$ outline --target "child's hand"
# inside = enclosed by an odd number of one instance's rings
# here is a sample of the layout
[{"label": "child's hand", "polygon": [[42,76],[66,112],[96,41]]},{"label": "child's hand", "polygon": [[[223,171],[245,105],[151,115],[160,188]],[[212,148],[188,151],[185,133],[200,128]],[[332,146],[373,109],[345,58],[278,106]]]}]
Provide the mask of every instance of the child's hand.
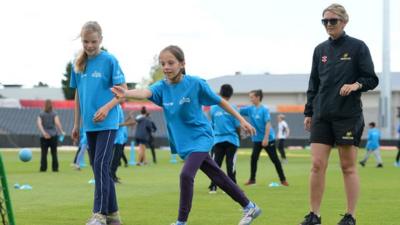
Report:
[{"label": "child's hand", "polygon": [[126,92],[125,88],[124,88],[120,86],[115,86],[111,88],[111,90],[117,99],[118,98],[122,98],[126,97]]},{"label": "child's hand", "polygon": [[252,136],[254,136],[256,133],[256,131],[254,127],[250,125],[247,121],[243,121],[241,124],[241,126],[246,132]]},{"label": "child's hand", "polygon": [[102,121],[107,117],[109,110],[106,106],[104,106],[100,108],[95,114],[93,118],[93,121],[96,122],[100,122]]}]

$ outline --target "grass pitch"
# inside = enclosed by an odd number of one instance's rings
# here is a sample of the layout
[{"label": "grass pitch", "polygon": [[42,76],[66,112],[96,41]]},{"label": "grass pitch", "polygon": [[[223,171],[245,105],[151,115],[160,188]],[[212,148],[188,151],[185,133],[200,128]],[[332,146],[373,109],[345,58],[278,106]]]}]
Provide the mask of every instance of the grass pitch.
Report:
[{"label": "grass pitch", "polygon": [[[70,166],[74,153],[70,151],[59,151],[60,172],[56,173],[49,171],[45,173],[39,173],[39,165],[40,155],[39,151],[34,151],[33,160],[27,163],[21,162],[18,158],[18,151],[2,152],[8,178],[16,222],[19,225],[83,225],[90,216],[93,202],[93,194],[94,186],[87,183],[92,178],[92,170],[87,167],[80,171],[73,170]],[[298,224],[309,210],[308,201],[308,180],[310,168],[309,150],[294,150],[288,152],[289,163],[283,166],[290,186],[270,188],[267,184],[280,181],[272,164],[265,155],[261,155],[258,165],[257,184],[249,187],[242,185],[249,177],[250,149],[240,149],[237,164],[237,179],[240,186],[251,200],[255,202],[263,209],[263,213],[253,224],[266,225],[293,225]],[[168,225],[176,220],[178,210],[179,194],[179,173],[183,163],[169,164],[169,151],[158,151],[158,164],[139,167],[119,168],[118,176],[122,178],[122,184],[117,184],[117,193],[121,216],[125,225]],[[393,163],[396,152],[392,151],[383,151],[384,168],[380,169],[376,168],[373,156],[365,168],[359,167],[361,190],[357,213],[357,224],[366,225],[400,225],[399,209],[400,205],[400,168],[394,168]],[[219,190],[217,194],[213,195],[208,194],[209,179],[199,170],[195,182],[195,191],[192,210],[189,217],[188,224],[193,225],[232,225],[237,224],[241,216],[240,206]],[[342,177],[338,161],[337,151],[333,149],[327,174],[326,189],[321,211],[323,224],[330,225],[336,224],[345,210],[345,200]],[[12,188],[15,183],[32,185],[33,190],[19,190]],[[365,154],[364,150],[360,150],[359,159]],[[51,160],[49,155],[49,168],[51,168]],[[148,151],[146,157],[151,158]]]}]

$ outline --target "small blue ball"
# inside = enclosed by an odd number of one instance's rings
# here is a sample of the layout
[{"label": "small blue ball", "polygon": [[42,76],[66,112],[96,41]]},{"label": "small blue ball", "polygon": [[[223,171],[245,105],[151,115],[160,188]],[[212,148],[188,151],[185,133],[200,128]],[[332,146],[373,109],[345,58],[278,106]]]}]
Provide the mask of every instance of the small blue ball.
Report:
[{"label": "small blue ball", "polygon": [[20,150],[19,153],[19,157],[21,161],[26,162],[30,161],[32,158],[32,150],[28,148],[24,148]]}]

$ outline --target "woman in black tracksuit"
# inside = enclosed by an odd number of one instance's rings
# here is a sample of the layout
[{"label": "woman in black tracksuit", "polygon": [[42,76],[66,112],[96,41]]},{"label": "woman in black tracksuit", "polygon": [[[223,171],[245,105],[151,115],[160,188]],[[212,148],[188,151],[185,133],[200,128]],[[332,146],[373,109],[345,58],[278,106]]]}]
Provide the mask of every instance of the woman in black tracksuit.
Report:
[{"label": "woman in black tracksuit", "polygon": [[338,148],[347,201],[347,212],[337,225],[355,225],[354,215],[359,191],[359,180],[356,168],[357,164],[357,149],[359,145],[364,125],[362,110],[361,93],[375,88],[378,84],[378,78],[375,73],[373,64],[369,50],[365,43],[346,34],[344,28],[348,21],[348,16],[344,7],[338,4],[332,4],[324,10],[322,22],[330,38],[319,45],[314,50],[312,67],[307,94],[307,101],[304,112],[305,116],[304,124],[306,129],[311,131],[310,139],[311,143],[312,165],[310,180],[310,207],[311,211],[300,225],[312,225],[321,224],[321,218],[319,212],[325,185],[325,174],[331,149],[335,144]]}]

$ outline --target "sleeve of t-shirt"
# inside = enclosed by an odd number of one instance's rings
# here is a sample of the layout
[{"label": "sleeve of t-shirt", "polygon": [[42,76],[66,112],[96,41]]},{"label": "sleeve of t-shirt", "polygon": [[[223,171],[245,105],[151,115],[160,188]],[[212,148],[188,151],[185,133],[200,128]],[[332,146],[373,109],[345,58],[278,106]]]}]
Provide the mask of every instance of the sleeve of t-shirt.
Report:
[{"label": "sleeve of t-shirt", "polygon": [[71,68],[70,79],[70,88],[77,88],[76,74],[74,68],[73,64]]},{"label": "sleeve of t-shirt", "polygon": [[201,79],[199,83],[200,87],[199,88],[199,96],[200,104],[208,106],[215,105],[219,104],[221,101],[221,97],[214,93],[216,92],[212,91],[208,84],[207,85],[206,81]]},{"label": "sleeve of t-shirt", "polygon": [[271,120],[269,110],[268,108],[265,108],[264,113],[264,119],[265,123],[269,122]]},{"label": "sleeve of t-shirt", "polygon": [[243,106],[245,107],[241,107],[239,110],[239,113],[244,116],[249,116],[250,106]]},{"label": "sleeve of t-shirt", "polygon": [[149,87],[149,91],[150,90],[152,94],[148,99],[153,102],[157,105],[161,107],[163,107],[162,102],[162,83],[163,82],[159,81]]},{"label": "sleeve of t-shirt", "polygon": [[117,59],[113,58],[112,57],[111,64],[112,72],[111,70],[112,78],[112,83],[113,85],[117,85],[125,83],[125,77],[123,72],[120,67]]}]

